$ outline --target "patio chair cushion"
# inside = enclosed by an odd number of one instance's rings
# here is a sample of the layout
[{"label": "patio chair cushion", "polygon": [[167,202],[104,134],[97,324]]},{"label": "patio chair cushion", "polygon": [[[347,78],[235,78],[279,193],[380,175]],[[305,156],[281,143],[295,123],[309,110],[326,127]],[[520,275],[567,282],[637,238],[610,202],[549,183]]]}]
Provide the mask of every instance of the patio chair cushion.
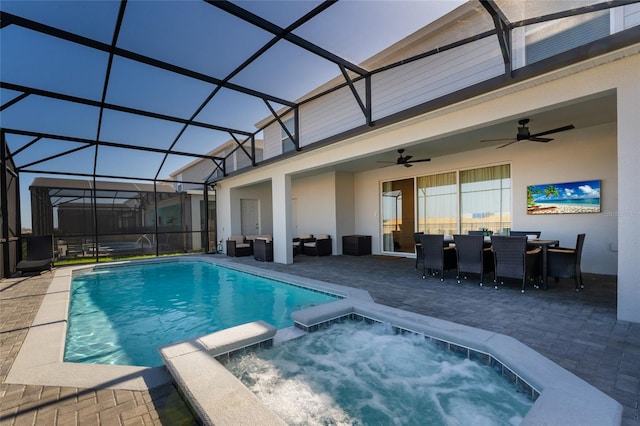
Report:
[{"label": "patio chair cushion", "polygon": [[23,260],[17,263],[16,269],[21,272],[35,272],[47,270],[52,269],[53,263],[51,259],[41,259],[39,260]]}]

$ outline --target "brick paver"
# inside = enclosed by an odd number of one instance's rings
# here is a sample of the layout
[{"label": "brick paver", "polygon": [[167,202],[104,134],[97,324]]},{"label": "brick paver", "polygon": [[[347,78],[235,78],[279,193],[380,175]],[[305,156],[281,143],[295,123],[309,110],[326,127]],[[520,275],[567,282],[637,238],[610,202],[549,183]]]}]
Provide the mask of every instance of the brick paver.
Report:
[{"label": "brick paver", "polygon": [[51,272],[35,277],[6,279],[0,282],[0,377],[0,426],[37,425],[72,426],[97,425],[107,426],[140,425],[193,425],[197,424],[173,385],[169,385],[143,392],[120,390],[98,390],[63,387],[6,384],[5,380],[12,363],[16,356],[41,303],[52,276]]},{"label": "brick paver", "polygon": [[[585,291],[576,293],[571,280],[562,280],[557,284],[551,282],[548,291],[529,289],[522,295],[518,284],[506,285],[496,291],[492,285],[479,286],[472,278],[457,285],[454,273],[448,273],[445,282],[430,278],[422,279],[422,271],[414,271],[415,260],[403,258],[392,259],[382,256],[344,256],[316,257],[297,256],[293,265],[257,262],[251,258],[234,258],[232,262],[249,265],[368,290],[376,302],[399,308],[509,335],[528,345],[619,401],[624,407],[623,426],[640,426],[640,325],[616,320],[616,277],[585,274]],[[144,392],[100,390],[14,385],[4,383],[5,378],[39,306],[51,277],[49,273],[37,277],[9,279],[0,282],[0,371],[1,425],[173,425],[196,424],[173,385],[167,385]]]}]

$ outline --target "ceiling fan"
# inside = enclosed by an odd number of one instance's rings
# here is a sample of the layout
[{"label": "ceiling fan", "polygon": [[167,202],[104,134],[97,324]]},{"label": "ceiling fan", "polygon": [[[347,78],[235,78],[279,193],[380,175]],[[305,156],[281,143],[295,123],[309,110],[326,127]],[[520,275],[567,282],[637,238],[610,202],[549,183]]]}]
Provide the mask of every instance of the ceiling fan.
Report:
[{"label": "ceiling fan", "polygon": [[575,125],[569,125],[549,130],[534,134],[531,134],[528,127],[529,119],[522,119],[518,122],[519,124],[518,131],[515,138],[508,138],[484,140],[480,142],[510,141],[507,143],[496,148],[503,148],[519,141],[549,142],[553,140],[553,138],[540,137],[551,134],[568,130],[574,129]]},{"label": "ceiling fan", "polygon": [[403,156],[403,154],[405,150],[403,149],[399,149],[396,151],[400,154],[398,158],[395,162],[381,161],[377,161],[380,163],[388,163],[392,164],[403,165],[406,167],[410,167],[414,164],[411,163],[425,162],[428,162],[432,160],[430,158],[422,159],[410,160],[414,157],[410,155]]}]

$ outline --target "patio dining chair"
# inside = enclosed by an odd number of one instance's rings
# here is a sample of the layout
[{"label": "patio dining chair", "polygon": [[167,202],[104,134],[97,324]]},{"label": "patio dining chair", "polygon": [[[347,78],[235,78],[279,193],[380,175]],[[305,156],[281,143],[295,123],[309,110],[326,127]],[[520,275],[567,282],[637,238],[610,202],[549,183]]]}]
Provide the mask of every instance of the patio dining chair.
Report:
[{"label": "patio dining chair", "polygon": [[459,284],[461,281],[460,277],[464,276],[465,281],[470,273],[479,275],[480,279],[480,286],[483,286],[484,274],[494,270],[493,258],[493,254],[490,247],[485,247],[484,235],[454,235],[455,248],[457,261],[457,279]]},{"label": "patio dining chair", "polygon": [[427,272],[432,275],[440,274],[440,281],[444,281],[444,272],[456,268],[456,260],[455,249],[447,244],[445,247],[444,234],[424,234],[418,236],[422,247],[423,256],[423,279],[427,277]]},{"label": "patio dining chair", "polygon": [[420,242],[420,236],[424,234],[424,232],[417,232],[415,233],[414,234],[414,245],[416,257],[415,267],[416,271],[418,268],[418,264],[422,262],[423,260],[422,244]]},{"label": "patio dining chair", "polygon": [[[523,293],[525,290],[525,283],[529,280],[533,280],[539,278],[540,274],[541,258],[541,248],[537,247],[531,250],[527,250],[527,236],[492,236],[491,241],[494,258],[494,280],[495,288],[498,289],[498,281],[502,278],[512,278],[521,280]],[[505,284],[501,280],[500,284]]]},{"label": "patio dining chair", "polygon": [[547,252],[547,275],[554,277],[554,281],[557,283],[559,278],[574,278],[576,291],[584,288],[581,271],[581,257],[586,234],[582,233],[577,235],[576,248],[556,247],[549,248]]}]

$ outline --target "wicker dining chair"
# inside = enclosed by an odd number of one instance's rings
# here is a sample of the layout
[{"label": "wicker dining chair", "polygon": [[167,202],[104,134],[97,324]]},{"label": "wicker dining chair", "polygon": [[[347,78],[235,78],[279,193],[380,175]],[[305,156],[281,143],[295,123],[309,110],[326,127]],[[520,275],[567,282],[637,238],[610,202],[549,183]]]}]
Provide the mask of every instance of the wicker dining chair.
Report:
[{"label": "wicker dining chair", "polygon": [[573,278],[575,281],[576,292],[584,288],[581,271],[581,257],[586,234],[582,233],[577,235],[576,245],[575,248],[557,247],[552,247],[547,250],[547,275],[554,277],[554,281],[557,283],[559,278]]},{"label": "wicker dining chair", "polygon": [[415,267],[416,271],[418,268],[418,263],[422,263],[423,259],[422,244],[421,246],[420,239],[420,235],[424,235],[424,232],[418,232],[414,233],[414,244],[416,256]]},{"label": "wicker dining chair", "polygon": [[[520,279],[522,283],[522,292],[525,292],[525,284],[528,279],[532,280],[540,277],[541,255],[542,249],[538,247],[534,249],[527,251],[527,236],[491,236],[492,249],[494,256],[494,280],[495,288],[498,289],[498,282],[500,278],[509,278]],[[502,285],[504,281],[500,281]]]},{"label": "wicker dining chair", "polygon": [[445,247],[443,234],[424,234],[419,236],[423,254],[422,258],[423,264],[423,279],[426,278],[427,270],[432,276],[439,272],[440,274],[440,280],[444,282],[444,272],[456,268],[455,248],[448,246]]},{"label": "wicker dining chair", "polygon": [[484,277],[485,273],[494,271],[493,254],[490,247],[484,247],[484,235],[453,235],[457,261],[457,279],[460,284],[462,275],[467,280],[467,274],[476,274],[480,276],[480,286],[483,286]]}]

